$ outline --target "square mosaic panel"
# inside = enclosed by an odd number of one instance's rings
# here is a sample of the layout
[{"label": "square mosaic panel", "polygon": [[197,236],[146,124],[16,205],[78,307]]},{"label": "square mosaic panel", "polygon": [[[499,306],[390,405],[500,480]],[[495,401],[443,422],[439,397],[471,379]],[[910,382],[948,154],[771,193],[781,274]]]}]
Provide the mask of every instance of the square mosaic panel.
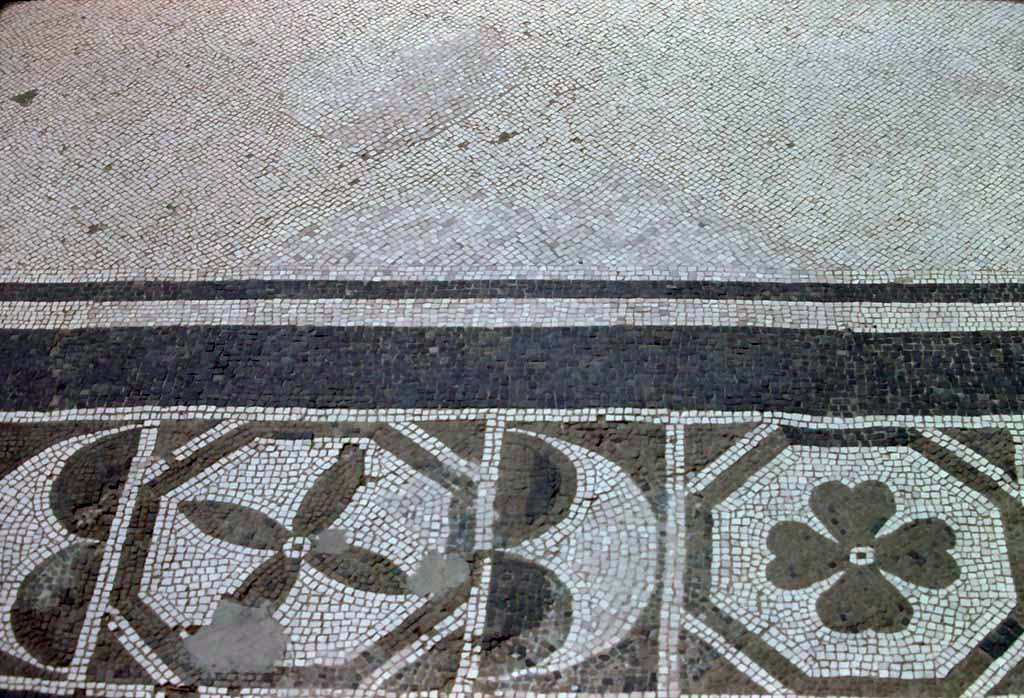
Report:
[{"label": "square mosaic panel", "polygon": [[0,393],[0,688],[12,695],[187,696],[635,696],[1015,696],[1022,688],[1024,567],[1022,357],[1017,287],[807,286],[692,284],[494,284],[345,284],[0,286],[0,346],[7,356]]}]

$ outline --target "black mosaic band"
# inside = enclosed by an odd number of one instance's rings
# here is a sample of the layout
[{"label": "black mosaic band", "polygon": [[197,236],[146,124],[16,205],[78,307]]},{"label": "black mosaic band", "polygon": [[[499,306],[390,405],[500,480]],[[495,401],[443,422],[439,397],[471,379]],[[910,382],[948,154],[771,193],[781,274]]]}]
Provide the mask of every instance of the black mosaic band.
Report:
[{"label": "black mosaic band", "polygon": [[5,409],[32,410],[113,405],[184,404],[336,407],[568,407],[605,406],[724,410],[784,410],[823,414],[976,414],[1013,412],[1024,405],[1024,333],[976,333],[871,334],[760,328],[668,327],[479,328],[163,327],[53,331],[0,331],[0,403]]},{"label": "black mosaic band", "polygon": [[496,280],[410,281],[384,281],[258,280],[181,282],[131,281],[85,283],[0,283],[0,301],[58,302],[63,301],[122,301],[346,298],[350,299],[493,298],[686,298],[834,302],[996,303],[1024,301],[1024,284],[994,284],[860,283],[854,284],[687,281]]}]

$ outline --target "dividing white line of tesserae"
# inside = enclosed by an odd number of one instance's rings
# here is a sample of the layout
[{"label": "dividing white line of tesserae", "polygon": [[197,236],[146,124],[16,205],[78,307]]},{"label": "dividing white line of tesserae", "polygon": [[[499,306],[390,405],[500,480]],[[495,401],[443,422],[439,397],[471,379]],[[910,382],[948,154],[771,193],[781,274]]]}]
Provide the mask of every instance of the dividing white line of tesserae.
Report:
[{"label": "dividing white line of tesserae", "polygon": [[616,326],[747,327],[849,331],[859,333],[1024,331],[1024,303],[930,303],[831,302],[627,298],[349,299],[282,299],[73,302],[0,302],[0,329],[37,330],[179,326],[218,326],[425,327],[475,327],[479,328]]}]

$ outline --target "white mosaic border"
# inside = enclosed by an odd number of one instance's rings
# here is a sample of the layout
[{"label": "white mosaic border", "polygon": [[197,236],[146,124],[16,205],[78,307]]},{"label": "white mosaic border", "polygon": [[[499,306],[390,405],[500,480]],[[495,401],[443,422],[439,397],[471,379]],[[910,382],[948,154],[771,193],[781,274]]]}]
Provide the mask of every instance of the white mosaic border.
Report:
[{"label": "white mosaic border", "polygon": [[[482,561],[479,583],[474,584],[467,606],[467,617],[464,630],[462,652],[451,694],[452,698],[469,698],[475,694],[472,688],[479,674],[481,654],[481,640],[485,629],[487,601],[492,571],[492,559],[488,556]],[[474,538],[479,548],[484,549],[494,547],[494,505],[497,488],[501,444],[505,429],[505,418],[499,414],[487,417],[482,460],[482,468],[477,483],[475,527]]]},{"label": "white mosaic border", "polygon": [[[1024,659],[1024,642],[1017,641],[1006,652],[994,660],[986,669],[962,694],[963,698],[980,698],[999,683],[1002,679]],[[1004,698],[1018,698],[1015,696],[1008,696]]]},{"label": "white mosaic border", "polygon": [[[666,428],[665,467],[665,495],[664,554],[661,603],[659,611],[659,660],[657,676],[658,698],[674,698],[681,695],[679,674],[681,665],[679,654],[680,627],[688,615],[684,609],[685,561],[686,557],[685,536],[680,536],[679,513],[685,510],[686,485],[685,476],[685,435],[683,425],[669,424]],[[667,541],[677,541],[677,545],[669,545]]]},{"label": "white mosaic border", "polygon": [[830,429],[858,429],[880,427],[931,429],[938,428],[978,428],[993,427],[1024,430],[1024,414],[998,414],[971,416],[951,415],[908,415],[888,414],[845,417],[814,415],[792,412],[750,410],[746,411],[684,410],[621,407],[552,409],[546,408],[387,408],[365,409],[239,406],[182,405],[178,406],[152,406],[77,408],[47,411],[0,411],[0,423],[27,423],[73,421],[146,421],[191,419],[282,422],[291,421],[400,422],[502,419],[506,421],[591,421],[601,418],[611,421],[631,421],[664,424],[727,424],[747,422],[760,422],[785,426]]},{"label": "white mosaic border", "polygon": [[210,270],[190,268],[176,269],[98,269],[85,268],[25,269],[0,269],[0,283],[81,283],[115,281],[218,281],[241,280],[419,281],[504,280],[691,281],[860,284],[900,283],[905,284],[981,284],[1024,283],[1024,271],[980,269],[926,269],[858,270],[850,269],[754,271],[743,269],[714,269],[680,266],[648,267],[534,266],[488,266],[463,269],[437,266],[393,267],[238,267]]},{"label": "white mosaic border", "polygon": [[87,610],[74,659],[70,667],[69,676],[72,680],[84,681],[95,649],[117,575],[121,557],[140,490],[145,481],[145,473],[154,460],[152,456],[156,443],[159,424],[148,422],[141,429],[136,454],[132,461],[110,529],[110,534],[104,545],[104,554],[93,594]]},{"label": "white mosaic border", "polygon": [[378,299],[281,299],[73,302],[0,302],[0,329],[75,330],[90,328],[177,327],[238,325],[251,326],[393,327],[543,328],[609,326],[754,327],[848,331],[858,333],[1024,331],[1024,303],[909,302],[818,302],[796,301],[616,298]]},{"label": "white mosaic border", "polygon": [[[376,691],[372,693],[348,689],[303,688],[299,689],[277,689],[196,687],[196,693],[201,697],[237,696],[259,698],[446,698],[445,694],[435,691],[400,693]],[[71,696],[78,690],[84,690],[86,696],[98,698],[173,698],[166,691],[147,685],[119,684],[91,685],[77,684],[73,682],[32,679],[31,687],[23,689],[19,686],[18,690],[44,691],[56,695]],[[555,693],[512,691],[475,692],[471,698],[660,698],[659,694],[653,691],[608,693]],[[840,694],[818,695],[807,695],[795,693],[773,693],[770,698],[865,698]],[[750,694],[696,694],[683,694],[683,698],[751,698]],[[1007,694],[999,698],[1024,698],[1024,694]],[[0,689],[14,688],[6,684],[4,677],[0,677]]]},{"label": "white mosaic border", "polygon": [[[230,689],[217,687],[197,686],[195,691],[201,698],[227,696],[237,696],[259,698],[448,698],[448,694],[437,691],[427,691],[399,693],[373,690],[316,688],[304,688],[292,689],[235,687]],[[80,690],[84,690],[86,696],[98,698],[172,698],[178,692],[170,693],[150,685],[126,684],[88,684],[81,682],[32,679],[13,686],[6,677],[0,677],[0,689],[39,691],[56,695],[69,696]],[[466,698],[659,698],[655,691],[622,693],[526,692],[519,690],[476,692]],[[687,694],[685,698],[751,698],[738,694]],[[809,696],[805,698],[847,698],[840,696]],[[804,698],[793,693],[784,698]]]}]

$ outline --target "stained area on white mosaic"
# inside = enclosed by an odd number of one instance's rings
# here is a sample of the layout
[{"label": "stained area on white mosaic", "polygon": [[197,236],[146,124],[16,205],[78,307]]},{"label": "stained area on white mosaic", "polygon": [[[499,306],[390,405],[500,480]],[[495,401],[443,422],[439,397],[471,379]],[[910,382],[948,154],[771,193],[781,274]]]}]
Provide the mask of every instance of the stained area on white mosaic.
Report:
[{"label": "stained area on white mosaic", "polygon": [[839,7],[827,0],[664,3],[640,7],[631,2],[569,2],[556,11],[535,2],[354,2],[166,3],[92,2],[88,8],[45,1],[8,5],[0,23],[0,158],[0,194],[16,204],[0,210],[0,270],[43,273],[67,279],[83,273],[124,278],[230,274],[339,273],[516,270],[521,274],[710,272],[727,275],[901,272],[913,274],[1018,272],[1024,256],[1018,232],[1024,219],[1020,102],[1023,98],[1019,2],[871,2]]}]

